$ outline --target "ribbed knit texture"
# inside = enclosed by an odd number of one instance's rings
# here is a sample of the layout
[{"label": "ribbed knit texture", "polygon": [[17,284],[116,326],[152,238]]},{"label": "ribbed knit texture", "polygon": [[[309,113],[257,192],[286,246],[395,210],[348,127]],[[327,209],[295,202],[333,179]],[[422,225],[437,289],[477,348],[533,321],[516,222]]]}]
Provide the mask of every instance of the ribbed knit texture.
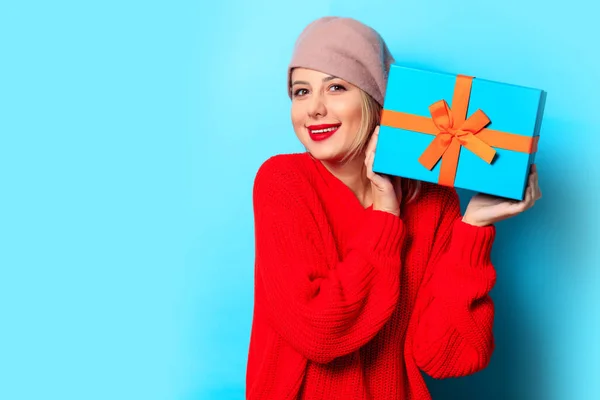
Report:
[{"label": "ribbed knit texture", "polygon": [[494,306],[489,294],[496,281],[496,272],[489,259],[495,234],[495,226],[476,227],[462,222],[457,194],[454,189],[423,182],[423,195],[403,209],[401,217],[368,207],[364,208],[350,189],[307,153],[275,155],[261,165],[255,179],[253,193],[255,228],[255,300],[247,368],[246,399],[325,399],[329,400],[378,399],[431,399],[420,370],[435,378],[459,377],[477,372],[488,365],[494,348],[493,328]]}]

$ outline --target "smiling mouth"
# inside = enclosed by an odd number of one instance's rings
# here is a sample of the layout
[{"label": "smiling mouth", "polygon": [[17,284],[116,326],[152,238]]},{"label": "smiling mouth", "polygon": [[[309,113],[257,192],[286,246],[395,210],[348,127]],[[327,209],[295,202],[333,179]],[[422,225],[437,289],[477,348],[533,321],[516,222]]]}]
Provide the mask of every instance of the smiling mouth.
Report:
[{"label": "smiling mouth", "polygon": [[325,125],[311,126],[307,127],[308,132],[311,139],[316,142],[325,140],[332,136],[339,128],[341,124],[335,125]]},{"label": "smiling mouth", "polygon": [[334,125],[327,125],[311,126],[307,127],[308,130],[311,135],[319,135],[328,134],[336,131],[341,125],[342,124],[336,124]]}]

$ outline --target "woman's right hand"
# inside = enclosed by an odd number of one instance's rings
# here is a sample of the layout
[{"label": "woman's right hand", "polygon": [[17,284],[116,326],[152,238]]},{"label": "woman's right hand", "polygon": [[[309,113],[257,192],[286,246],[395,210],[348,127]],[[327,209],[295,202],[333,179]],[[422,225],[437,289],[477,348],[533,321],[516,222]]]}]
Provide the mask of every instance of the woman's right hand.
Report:
[{"label": "woman's right hand", "polygon": [[373,166],[374,154],[378,138],[379,126],[377,126],[374,131],[367,146],[365,156],[365,163],[367,171],[367,176],[371,183],[373,206],[373,210],[379,210],[391,213],[397,216],[400,216],[400,204],[402,197],[402,191],[399,178],[394,176],[382,175],[373,172],[372,168]]}]

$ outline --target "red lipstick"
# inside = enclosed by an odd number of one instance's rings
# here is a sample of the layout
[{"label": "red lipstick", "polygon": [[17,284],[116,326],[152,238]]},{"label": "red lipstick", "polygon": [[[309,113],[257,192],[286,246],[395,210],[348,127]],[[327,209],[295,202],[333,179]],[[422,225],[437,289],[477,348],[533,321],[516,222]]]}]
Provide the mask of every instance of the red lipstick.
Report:
[{"label": "red lipstick", "polygon": [[334,134],[338,129],[342,125],[339,123],[337,124],[329,124],[311,125],[307,127],[310,136],[312,140],[316,141],[320,141],[326,139]]}]

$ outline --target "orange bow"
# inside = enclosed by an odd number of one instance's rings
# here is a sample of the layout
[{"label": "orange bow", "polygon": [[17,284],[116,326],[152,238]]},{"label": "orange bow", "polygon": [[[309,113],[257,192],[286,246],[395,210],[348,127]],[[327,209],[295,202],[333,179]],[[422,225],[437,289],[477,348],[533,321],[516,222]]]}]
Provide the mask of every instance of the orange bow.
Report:
[{"label": "orange bow", "polygon": [[445,100],[440,100],[430,106],[431,118],[395,111],[384,109],[382,113],[381,125],[435,135],[434,139],[420,156],[419,161],[422,165],[431,170],[441,158],[442,162],[438,183],[447,186],[453,186],[457,169],[461,146],[465,147],[488,163],[492,162],[496,152],[492,147],[527,153],[536,152],[539,136],[530,137],[484,128],[489,124],[490,120],[483,111],[478,110],[466,119],[467,112],[473,77],[458,74],[456,81],[451,110]]}]

